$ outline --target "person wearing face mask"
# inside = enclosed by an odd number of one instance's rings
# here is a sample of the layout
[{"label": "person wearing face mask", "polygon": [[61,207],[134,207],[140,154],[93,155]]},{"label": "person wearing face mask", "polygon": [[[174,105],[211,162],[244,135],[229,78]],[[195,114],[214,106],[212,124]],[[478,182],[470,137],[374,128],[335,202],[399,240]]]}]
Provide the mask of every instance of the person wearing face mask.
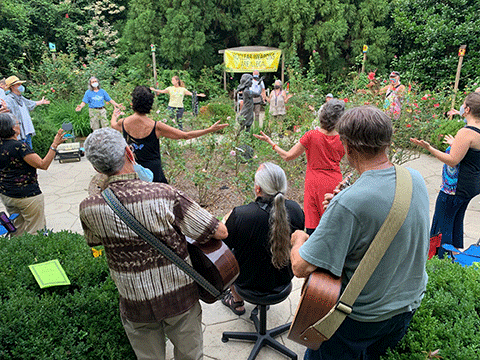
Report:
[{"label": "person wearing face mask", "polygon": [[282,84],[282,80],[276,80],[274,84],[274,91],[271,92],[267,100],[270,104],[269,113],[274,123],[279,125],[281,130],[283,125],[283,121],[286,114],[286,110],[285,105],[292,96],[291,94],[287,94],[285,90],[283,90]]},{"label": "person wearing face mask", "polygon": [[20,129],[19,140],[24,142],[33,150],[32,142],[32,138],[35,134],[35,130],[31,119],[30,112],[37,106],[51,103],[51,102],[43,97],[38,101],[29,100],[22,95],[25,90],[23,84],[26,81],[22,81],[16,76],[11,76],[5,80],[6,94],[5,98],[6,104],[12,115],[19,121]]},{"label": "person wearing face mask", "polygon": [[380,94],[385,93],[384,111],[394,120],[399,120],[401,112],[402,98],[405,91],[405,86],[401,84],[400,79],[400,75],[398,71],[393,71],[390,75],[390,83],[386,86],[380,90]]},{"label": "person wearing face mask", "polygon": [[90,77],[88,84],[88,90],[86,91],[81,104],[76,107],[76,111],[81,111],[84,106],[88,104],[89,108],[90,124],[93,131],[100,128],[109,126],[105,106],[105,102],[111,103],[115,107],[123,110],[126,108],[121,104],[116,103],[108,94],[105,90],[100,88],[99,80],[95,77]]},{"label": "person wearing face mask", "polygon": [[[445,153],[432,147],[428,142],[414,138],[410,140],[428,151],[445,164],[442,173],[442,185],[436,203],[431,230],[431,236],[442,233],[442,243],[450,244],[457,248],[463,248],[463,224],[465,212],[471,199],[480,193],[480,93],[474,92],[468,95],[463,104],[463,116],[466,120],[466,126],[458,131],[455,137],[448,135],[444,139],[450,146]],[[440,248],[438,254],[441,259],[444,255],[444,250]]]},{"label": "person wearing face mask", "polygon": [[[447,114],[449,116],[459,115],[462,117],[463,117],[464,111],[464,106],[462,105],[459,110],[454,109],[454,108],[448,111]],[[479,93],[480,91],[480,87],[477,87],[475,90],[475,92]],[[464,117],[463,121],[466,123],[466,119]]]}]

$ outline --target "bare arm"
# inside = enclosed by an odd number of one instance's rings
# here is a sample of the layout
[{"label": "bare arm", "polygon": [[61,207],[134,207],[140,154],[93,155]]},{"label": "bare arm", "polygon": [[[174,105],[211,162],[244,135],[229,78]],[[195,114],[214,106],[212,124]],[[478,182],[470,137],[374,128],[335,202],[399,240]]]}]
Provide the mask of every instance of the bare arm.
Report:
[{"label": "bare arm", "polygon": [[82,109],[86,104],[86,103],[82,101],[81,104],[78,105],[75,110],[77,111],[81,111]]},{"label": "bare arm", "polygon": [[0,109],[0,113],[5,113],[10,111],[7,106],[6,102],[2,99],[0,99],[1,108]]},{"label": "bare arm", "polygon": [[471,133],[470,135],[468,129],[462,129],[458,131],[458,132],[451,146],[450,154],[445,153],[433,147],[427,142],[423,140],[419,140],[415,138],[411,138],[410,141],[415,144],[422,147],[428,151],[438,159],[443,162],[447,165],[451,167],[455,166],[463,159],[469,148],[471,144],[472,140]]},{"label": "bare arm", "polygon": [[283,160],[288,161],[293,160],[297,158],[305,152],[305,147],[299,142],[293,146],[290,150],[286,151],[281,148],[271,140],[271,138],[261,131],[261,135],[253,134],[257,139],[261,140],[266,142],[273,147],[273,150],[279,154]]},{"label": "bare arm", "polygon": [[125,114],[118,108],[115,108],[112,115],[111,122],[111,128],[121,132],[122,130],[122,125],[123,119],[118,119],[120,115],[121,115]]},{"label": "bare arm", "polygon": [[38,154],[34,153],[29,154],[24,157],[25,162],[34,167],[38,169],[47,170],[56,155],[56,151],[52,150],[52,148],[56,149],[58,145],[66,140],[62,137],[65,133],[64,129],[59,129],[50,148],[47,153],[43,160]]},{"label": "bare arm", "polygon": [[122,105],[124,104],[119,104],[117,103],[112,99],[108,102],[111,103],[115,108],[119,108],[124,110],[126,108]]},{"label": "bare arm", "polygon": [[157,95],[161,94],[159,93],[166,94],[164,93],[168,93],[170,92],[166,89],[160,90],[161,89],[156,89],[152,87],[150,87],[150,90],[156,94]]},{"label": "bare arm", "polygon": [[295,276],[300,278],[304,278],[308,276],[318,268],[311,264],[306,261],[300,256],[299,251],[300,247],[306,242],[309,237],[304,231],[298,230],[292,234],[291,241],[292,247],[290,257],[293,272]]},{"label": "bare arm", "polygon": [[228,124],[220,124],[220,121],[217,121],[216,123],[209,127],[205,129],[200,130],[196,130],[185,132],[181,130],[172,127],[161,122],[157,122],[156,131],[157,137],[161,136],[172,139],[190,139],[195,138],[214,132],[218,131],[228,126]]}]

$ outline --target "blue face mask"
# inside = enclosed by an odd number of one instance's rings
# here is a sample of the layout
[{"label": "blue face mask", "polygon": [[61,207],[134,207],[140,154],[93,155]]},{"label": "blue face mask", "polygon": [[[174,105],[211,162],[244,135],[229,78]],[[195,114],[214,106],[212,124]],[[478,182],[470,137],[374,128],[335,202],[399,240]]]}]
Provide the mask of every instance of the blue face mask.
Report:
[{"label": "blue face mask", "polygon": [[22,85],[21,84],[18,88],[18,91],[22,93],[25,91],[25,87]]},{"label": "blue face mask", "polygon": [[11,93],[11,90],[7,90],[6,92],[5,90],[5,95],[7,95]]},{"label": "blue face mask", "polygon": [[459,110],[459,115],[462,116],[463,116],[464,112],[465,109],[463,104],[462,104]]},{"label": "blue face mask", "polygon": [[148,169],[137,163],[136,162],[133,166],[134,170],[137,174],[141,180],[148,182],[152,182],[153,180],[153,172],[149,169]]}]

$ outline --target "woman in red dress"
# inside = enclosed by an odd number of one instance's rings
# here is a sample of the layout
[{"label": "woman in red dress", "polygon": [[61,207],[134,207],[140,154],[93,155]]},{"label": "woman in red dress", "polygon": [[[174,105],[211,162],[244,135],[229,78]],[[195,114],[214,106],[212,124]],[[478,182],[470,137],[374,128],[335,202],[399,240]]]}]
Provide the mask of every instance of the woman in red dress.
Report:
[{"label": "woman in red dress", "polygon": [[345,109],[345,104],[343,100],[333,99],[325,104],[320,115],[320,121],[321,127],[318,129],[307,131],[299,141],[288,151],[282,149],[271,140],[272,139],[261,131],[261,135],[254,134],[255,137],[268,143],[284,160],[289,161],[295,159],[305,152],[307,157],[307,168],[305,182],[304,204],[305,220],[305,227],[309,235],[314,231],[317,226],[324,211],[322,203],[323,202],[325,193],[333,193],[334,188],[342,181],[342,175],[339,164],[345,152],[339,136],[335,129],[336,124],[342,115]]}]

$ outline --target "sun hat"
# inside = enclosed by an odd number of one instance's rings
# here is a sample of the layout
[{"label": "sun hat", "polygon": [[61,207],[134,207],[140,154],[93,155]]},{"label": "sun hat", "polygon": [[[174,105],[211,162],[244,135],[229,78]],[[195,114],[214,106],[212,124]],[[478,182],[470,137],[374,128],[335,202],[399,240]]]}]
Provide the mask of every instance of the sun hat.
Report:
[{"label": "sun hat", "polygon": [[7,89],[16,84],[20,84],[25,83],[25,81],[21,81],[17,76],[9,76],[5,81]]},{"label": "sun hat", "polygon": [[390,75],[390,77],[396,77],[396,76],[400,77],[400,73],[397,71],[392,71]]},{"label": "sun hat", "polygon": [[334,98],[333,94],[329,93],[325,96],[329,98]]}]

